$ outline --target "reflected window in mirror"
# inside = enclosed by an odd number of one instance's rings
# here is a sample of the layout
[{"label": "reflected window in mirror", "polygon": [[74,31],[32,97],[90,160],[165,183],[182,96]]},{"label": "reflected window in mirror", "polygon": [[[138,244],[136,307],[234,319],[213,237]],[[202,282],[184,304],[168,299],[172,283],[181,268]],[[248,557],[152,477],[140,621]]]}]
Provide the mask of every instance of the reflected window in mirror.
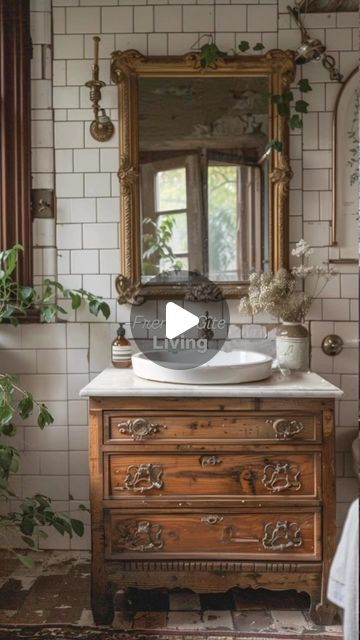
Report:
[{"label": "reflected window in mirror", "polygon": [[268,268],[269,256],[267,186],[269,178],[265,150],[269,135],[267,94],[269,90],[268,77],[234,77],[208,78],[186,77],[163,77],[139,78],[139,139],[141,190],[141,270],[143,282],[166,270],[190,269],[219,282],[246,281],[251,271]]}]

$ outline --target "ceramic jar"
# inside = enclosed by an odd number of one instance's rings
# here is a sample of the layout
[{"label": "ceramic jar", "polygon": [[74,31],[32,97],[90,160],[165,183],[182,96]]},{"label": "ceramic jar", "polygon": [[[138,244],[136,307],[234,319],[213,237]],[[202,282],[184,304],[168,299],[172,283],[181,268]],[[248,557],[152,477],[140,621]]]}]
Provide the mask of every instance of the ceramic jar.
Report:
[{"label": "ceramic jar", "polygon": [[298,370],[307,370],[309,365],[309,334],[307,328],[298,322],[289,322],[283,321],[279,326],[277,330],[276,341],[276,353],[278,365],[281,369]]}]

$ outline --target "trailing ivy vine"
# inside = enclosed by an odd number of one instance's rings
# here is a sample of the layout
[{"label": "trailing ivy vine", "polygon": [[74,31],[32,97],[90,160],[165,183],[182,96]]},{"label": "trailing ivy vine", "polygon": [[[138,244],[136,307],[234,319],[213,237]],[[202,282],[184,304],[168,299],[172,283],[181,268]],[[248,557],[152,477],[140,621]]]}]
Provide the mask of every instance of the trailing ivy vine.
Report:
[{"label": "trailing ivy vine", "polygon": [[[288,124],[291,130],[301,129],[303,125],[303,115],[308,112],[309,103],[302,98],[296,99],[293,91],[289,90],[279,94],[264,93],[264,99],[269,100],[276,107],[278,115],[284,118]],[[213,41],[204,44],[200,49],[200,63],[203,68],[215,66],[218,60],[230,55],[240,55],[251,50],[256,51],[261,51],[265,48],[263,44],[258,42],[252,47],[248,41],[242,40],[239,44],[236,49],[231,49],[227,52],[221,51]],[[300,79],[296,85],[297,90],[302,94],[313,91],[308,79]],[[266,150],[273,149],[277,151],[282,151],[282,143],[277,140],[270,140],[266,146]]]},{"label": "trailing ivy vine", "polygon": [[350,151],[350,160],[346,161],[351,168],[352,172],[350,178],[350,184],[351,186],[359,181],[360,153],[359,126],[360,104],[360,91],[358,88],[355,92],[354,101],[354,112],[350,127],[348,134],[351,146]]}]

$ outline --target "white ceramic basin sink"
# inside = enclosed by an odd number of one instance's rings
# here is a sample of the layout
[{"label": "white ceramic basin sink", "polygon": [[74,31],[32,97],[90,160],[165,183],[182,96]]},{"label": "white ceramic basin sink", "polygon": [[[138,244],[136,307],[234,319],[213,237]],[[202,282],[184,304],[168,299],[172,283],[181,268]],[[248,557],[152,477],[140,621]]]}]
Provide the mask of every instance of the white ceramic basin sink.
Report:
[{"label": "white ceramic basin sink", "polygon": [[[272,357],[251,351],[234,350],[230,352],[215,351],[213,356],[207,363],[197,366],[194,360],[194,368],[186,368],[190,364],[182,362],[181,353],[171,354],[165,351],[161,352],[155,352],[139,353],[132,356],[133,371],[138,377],[161,382],[207,385],[243,383],[263,380],[271,375]],[[170,361],[172,368],[168,368]]]}]

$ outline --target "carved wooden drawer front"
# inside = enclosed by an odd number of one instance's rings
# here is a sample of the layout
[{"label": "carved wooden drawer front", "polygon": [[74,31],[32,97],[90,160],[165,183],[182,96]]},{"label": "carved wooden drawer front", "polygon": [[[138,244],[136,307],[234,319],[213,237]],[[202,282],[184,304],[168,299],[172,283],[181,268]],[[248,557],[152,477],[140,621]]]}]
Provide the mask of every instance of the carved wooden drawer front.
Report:
[{"label": "carved wooden drawer front", "polygon": [[195,553],[199,557],[269,558],[316,560],[321,559],[320,534],[320,514],[301,510],[294,512],[274,509],[255,513],[223,514],[218,512],[198,513],[153,514],[149,515],[139,514],[123,515],[116,511],[107,511],[105,520],[106,534],[106,557],[111,558],[133,558],[147,556],[162,556],[185,557]]},{"label": "carved wooden drawer front", "polygon": [[321,441],[321,424],[320,417],[316,415],[306,415],[286,413],[271,414],[258,412],[246,415],[228,415],[203,412],[201,416],[185,415],[183,413],[168,415],[159,414],[155,415],[137,414],[127,412],[119,413],[105,412],[104,419],[104,443],[125,442],[133,442],[140,443],[156,441],[169,442],[185,440],[215,440],[260,441],[282,442]]},{"label": "carved wooden drawer front", "polygon": [[283,496],[295,500],[300,497],[317,498],[321,487],[320,477],[320,453],[295,453],[291,452],[253,453],[200,453],[182,454],[148,451],[137,454],[110,454],[105,456],[108,479],[106,495],[126,499],[130,496],[138,496],[140,501],[144,495],[155,497],[178,495],[228,495],[234,497],[251,497],[258,496],[274,498]]}]

